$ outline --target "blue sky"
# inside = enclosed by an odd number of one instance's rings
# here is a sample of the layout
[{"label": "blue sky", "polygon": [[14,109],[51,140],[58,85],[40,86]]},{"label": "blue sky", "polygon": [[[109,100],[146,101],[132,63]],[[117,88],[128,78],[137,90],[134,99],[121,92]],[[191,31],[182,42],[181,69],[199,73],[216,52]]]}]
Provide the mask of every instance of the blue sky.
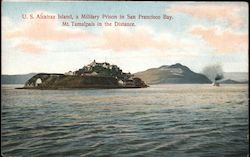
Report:
[{"label": "blue sky", "polygon": [[[63,73],[70,70],[76,70],[87,64],[95,59],[99,62],[107,61],[112,64],[116,64],[126,72],[136,72],[145,70],[149,68],[173,64],[178,62],[187,66],[196,72],[201,72],[204,67],[211,64],[221,64],[225,72],[248,72],[248,4],[243,2],[169,2],[103,2],[99,1],[93,2],[16,2],[4,1],[2,7],[2,74],[20,74],[34,72],[58,72]],[[62,14],[66,15],[71,14],[75,17],[77,15],[86,14],[103,15],[101,14],[118,15],[157,15],[161,16],[164,14],[174,17],[171,21],[165,20],[118,20],[122,22],[133,22],[137,25],[134,27],[77,27],[72,26],[66,27],[61,25],[62,20],[22,19],[22,14],[31,14],[36,15],[41,13],[52,15]],[[75,20],[75,22],[97,22],[96,20]],[[106,21],[112,22],[117,20],[112,20],[102,19],[97,21],[102,22]]]}]

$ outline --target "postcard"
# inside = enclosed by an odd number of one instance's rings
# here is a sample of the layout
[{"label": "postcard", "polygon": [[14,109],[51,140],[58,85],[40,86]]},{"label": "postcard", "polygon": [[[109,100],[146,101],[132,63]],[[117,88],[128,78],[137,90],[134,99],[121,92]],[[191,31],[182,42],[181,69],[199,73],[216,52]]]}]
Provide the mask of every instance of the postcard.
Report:
[{"label": "postcard", "polygon": [[179,2],[157,1],[153,2],[111,1],[23,1],[3,0],[2,4],[1,27],[2,40],[1,57],[1,89],[2,93],[1,102],[1,155],[5,157],[34,157],[47,156],[73,157],[94,156],[117,156],[132,157],[136,156],[161,157],[239,156],[246,157],[249,153],[249,93],[248,70],[249,62],[249,37],[249,8],[247,2]]}]

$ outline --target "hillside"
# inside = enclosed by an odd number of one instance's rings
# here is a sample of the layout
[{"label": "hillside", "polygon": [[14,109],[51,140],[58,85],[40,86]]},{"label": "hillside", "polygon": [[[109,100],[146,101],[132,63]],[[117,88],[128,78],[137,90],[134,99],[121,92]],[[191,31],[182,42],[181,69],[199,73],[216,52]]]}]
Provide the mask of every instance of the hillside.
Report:
[{"label": "hillside", "polygon": [[178,63],[177,64],[171,65],[170,66],[166,65],[156,68],[149,69],[145,71],[139,72],[134,74],[135,76],[140,78],[144,80],[147,84],[186,84],[184,83],[191,84],[200,84],[211,83],[211,82],[206,76],[192,71],[187,67]]}]

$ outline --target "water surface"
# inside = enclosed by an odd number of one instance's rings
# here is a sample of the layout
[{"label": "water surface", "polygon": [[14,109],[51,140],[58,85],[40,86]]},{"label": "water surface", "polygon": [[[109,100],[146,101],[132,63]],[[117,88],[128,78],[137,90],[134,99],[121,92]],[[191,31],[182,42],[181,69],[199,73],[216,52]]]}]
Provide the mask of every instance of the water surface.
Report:
[{"label": "water surface", "polygon": [[214,87],[210,85],[157,85],[142,89],[116,89],[62,90],[21,90],[13,89],[17,86],[5,85],[2,89],[2,153],[6,155],[25,157],[32,156],[105,156],[122,156],[126,157],[141,156],[156,156],[183,157],[190,156],[194,157],[211,156],[242,156],[246,157],[249,151],[248,146],[248,85],[223,85],[220,87]]}]

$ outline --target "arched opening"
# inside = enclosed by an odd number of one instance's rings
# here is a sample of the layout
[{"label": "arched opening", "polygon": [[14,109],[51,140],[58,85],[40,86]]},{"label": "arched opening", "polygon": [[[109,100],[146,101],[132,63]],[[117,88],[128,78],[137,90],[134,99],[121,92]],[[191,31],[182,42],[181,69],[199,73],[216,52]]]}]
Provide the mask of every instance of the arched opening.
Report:
[{"label": "arched opening", "polygon": [[35,86],[39,86],[42,82],[43,81],[39,78],[38,78],[35,83]]}]

